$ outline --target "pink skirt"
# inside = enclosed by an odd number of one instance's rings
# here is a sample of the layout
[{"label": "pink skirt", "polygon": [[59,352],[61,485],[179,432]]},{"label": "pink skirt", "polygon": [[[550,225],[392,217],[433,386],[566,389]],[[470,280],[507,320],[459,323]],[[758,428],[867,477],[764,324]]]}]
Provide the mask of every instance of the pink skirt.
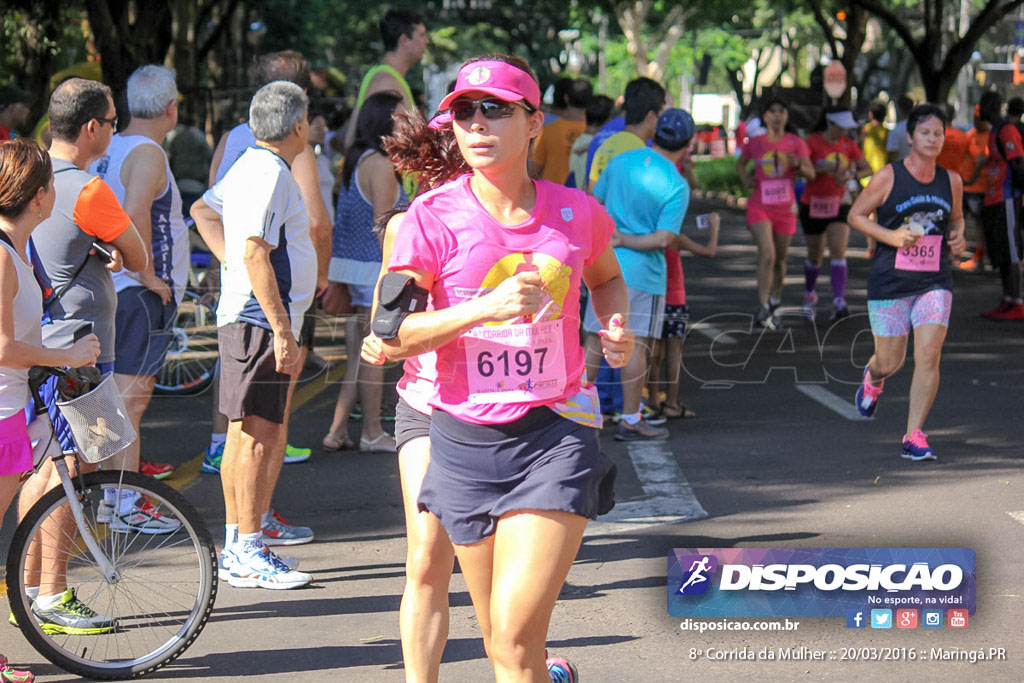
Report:
[{"label": "pink skirt", "polygon": [[7,418],[0,420],[0,476],[20,474],[33,469],[32,448],[27,429],[26,419],[24,411],[19,412]]}]

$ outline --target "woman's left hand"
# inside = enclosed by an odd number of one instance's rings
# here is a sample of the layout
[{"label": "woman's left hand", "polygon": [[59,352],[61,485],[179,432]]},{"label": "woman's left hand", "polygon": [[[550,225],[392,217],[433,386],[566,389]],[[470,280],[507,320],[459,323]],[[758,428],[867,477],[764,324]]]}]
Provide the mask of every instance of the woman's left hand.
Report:
[{"label": "woman's left hand", "polygon": [[364,361],[373,365],[383,365],[387,359],[382,341],[372,332],[363,339],[361,350],[361,357]]},{"label": "woman's left hand", "polygon": [[623,318],[621,314],[614,314],[610,320],[608,329],[602,329],[598,333],[601,340],[603,356],[610,367],[614,369],[625,366],[629,360],[634,350],[635,337],[634,333],[623,325]]},{"label": "woman's left hand", "polygon": [[953,254],[959,256],[965,251],[966,243],[962,229],[951,231],[947,239],[948,246]]}]

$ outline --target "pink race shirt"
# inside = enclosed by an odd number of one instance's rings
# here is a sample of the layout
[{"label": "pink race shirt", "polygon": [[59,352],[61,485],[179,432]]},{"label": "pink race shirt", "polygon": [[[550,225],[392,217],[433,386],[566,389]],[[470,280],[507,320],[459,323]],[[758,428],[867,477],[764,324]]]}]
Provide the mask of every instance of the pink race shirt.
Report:
[{"label": "pink race shirt", "polygon": [[[808,138],[806,143],[810,151],[810,157],[817,170],[819,162],[838,162],[840,169],[846,171],[858,160],[864,157],[860,149],[853,140],[843,137],[833,143],[828,142],[821,134],[814,134]],[[834,173],[819,173],[814,180],[807,183],[801,197],[801,203],[810,205],[812,197],[842,197],[845,190],[844,184],[836,183],[836,177]]]},{"label": "pink race shirt", "polygon": [[397,384],[396,389],[399,396],[416,411],[429,416],[433,412],[429,402],[433,396],[436,377],[436,355],[433,351],[406,359],[403,365],[404,373]]},{"label": "pink race shirt", "polygon": [[751,139],[744,149],[743,156],[755,162],[755,187],[749,202],[770,209],[791,210],[794,199],[793,185],[796,169],[787,162],[786,154],[790,153],[800,158],[809,156],[809,149],[803,139],[796,135],[788,133],[778,142],[771,142],[766,134]]},{"label": "pink race shirt", "polygon": [[531,217],[521,225],[505,226],[494,219],[481,205],[469,187],[469,174],[418,197],[409,208],[395,242],[388,270],[414,269],[434,274],[431,298],[434,309],[443,309],[486,294],[508,278],[522,271],[538,270],[546,292],[539,319],[520,319],[478,326],[437,350],[437,379],[431,405],[470,423],[501,424],[516,421],[534,407],[564,404],[580,391],[585,359],[579,336],[579,300],[583,269],[593,263],[607,248],[615,224],[596,200],[582,192],[547,181],[536,181],[536,203]]}]

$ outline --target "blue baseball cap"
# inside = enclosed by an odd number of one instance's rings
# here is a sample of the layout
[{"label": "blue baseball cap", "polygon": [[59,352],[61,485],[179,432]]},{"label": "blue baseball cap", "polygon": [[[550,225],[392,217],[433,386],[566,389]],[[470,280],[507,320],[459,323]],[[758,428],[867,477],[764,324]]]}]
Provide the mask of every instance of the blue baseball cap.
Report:
[{"label": "blue baseball cap", "polygon": [[688,144],[694,135],[695,125],[690,114],[684,110],[676,108],[669,108],[658,117],[656,132],[656,140],[659,145],[671,151],[677,150]]}]

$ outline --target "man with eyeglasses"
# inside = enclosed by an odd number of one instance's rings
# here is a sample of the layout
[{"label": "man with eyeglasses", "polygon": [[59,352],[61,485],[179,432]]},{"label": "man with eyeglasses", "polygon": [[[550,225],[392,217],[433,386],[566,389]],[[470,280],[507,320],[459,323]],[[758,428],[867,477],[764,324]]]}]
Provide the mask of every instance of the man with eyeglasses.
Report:
[{"label": "man with eyeglasses", "polygon": [[[40,223],[33,235],[31,253],[37,276],[44,291],[43,345],[53,348],[67,348],[85,331],[93,331],[100,340],[101,350],[97,365],[102,374],[113,372],[116,295],[111,273],[125,267],[142,273],[152,268],[143,240],[108,185],[85,171],[90,163],[104,154],[115,131],[117,119],[109,87],[94,81],[73,77],[59,86],[51,96],[48,111],[53,139],[50,151],[56,197],[51,217]],[[47,556],[41,583],[27,586],[34,616],[47,631],[74,635],[103,633],[117,627],[113,620],[97,614],[78,600],[73,589],[64,584],[66,572],[60,567],[61,558]],[[50,460],[24,484],[19,500],[19,518],[24,516],[43,494],[61,482]],[[44,386],[43,397],[51,407],[50,416],[65,454],[75,450],[66,424],[53,407],[54,384]],[[72,538],[75,524],[68,511],[58,522]],[[39,576],[41,558],[29,557],[29,576]],[[59,535],[60,531],[43,532]]]}]

